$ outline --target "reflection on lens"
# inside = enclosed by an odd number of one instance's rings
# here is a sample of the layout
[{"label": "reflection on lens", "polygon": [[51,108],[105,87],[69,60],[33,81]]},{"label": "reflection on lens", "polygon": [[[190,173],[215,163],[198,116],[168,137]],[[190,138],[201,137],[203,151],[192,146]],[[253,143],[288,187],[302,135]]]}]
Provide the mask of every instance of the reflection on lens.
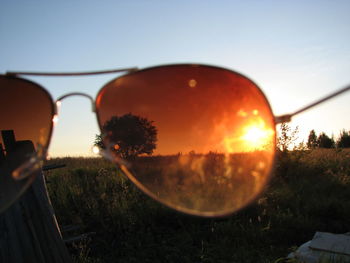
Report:
[{"label": "reflection on lens", "polygon": [[177,210],[191,214],[205,216],[220,216],[229,214],[249,204],[262,191],[268,180],[273,163],[275,144],[275,131],[273,115],[265,96],[253,82],[238,73],[215,67],[188,65],[173,65],[142,70],[119,78],[107,84],[100,92],[97,99],[98,118],[103,133],[104,145],[114,156],[121,168],[136,185],[152,197]]},{"label": "reflection on lens", "polygon": [[0,212],[7,208],[10,204],[16,200],[19,196],[34,179],[37,172],[37,163],[29,160],[34,156],[42,156],[48,144],[51,133],[52,121],[54,110],[51,99],[47,92],[37,85],[31,82],[22,79],[3,76],[0,76]]}]

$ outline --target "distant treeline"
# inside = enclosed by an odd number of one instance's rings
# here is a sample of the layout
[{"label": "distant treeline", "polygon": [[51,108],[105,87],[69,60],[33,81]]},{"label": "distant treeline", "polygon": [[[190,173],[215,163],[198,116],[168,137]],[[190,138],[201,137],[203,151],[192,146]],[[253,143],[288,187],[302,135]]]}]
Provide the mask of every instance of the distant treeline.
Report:
[{"label": "distant treeline", "polygon": [[315,130],[311,130],[308,137],[307,146],[309,149],[320,148],[350,148],[350,131],[343,130],[337,139],[333,138],[335,136],[329,137],[326,133],[322,132],[317,136]]},{"label": "distant treeline", "polygon": [[314,129],[310,130],[307,142],[303,141],[298,144],[295,143],[298,139],[299,128],[298,126],[293,128],[286,123],[282,123],[279,129],[277,140],[277,148],[283,152],[291,150],[301,150],[321,148],[350,148],[350,131],[345,130],[345,129],[341,131],[339,136],[336,138],[332,135],[331,137],[326,134],[327,133],[321,132],[318,136]]}]

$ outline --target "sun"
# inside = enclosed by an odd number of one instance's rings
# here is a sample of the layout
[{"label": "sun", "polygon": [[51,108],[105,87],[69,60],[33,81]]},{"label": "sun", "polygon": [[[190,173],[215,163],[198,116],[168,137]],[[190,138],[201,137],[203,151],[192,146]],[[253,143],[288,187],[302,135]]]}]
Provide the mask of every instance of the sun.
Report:
[{"label": "sun", "polygon": [[220,138],[220,147],[224,152],[229,154],[238,153],[247,153],[259,151],[275,151],[275,130],[274,123],[270,121],[269,115],[266,117],[257,110],[247,111],[243,110],[239,110],[236,115],[237,117],[232,119],[226,118],[216,126],[216,136]]},{"label": "sun", "polygon": [[263,139],[266,135],[266,131],[258,127],[253,127],[255,126],[248,128],[246,132],[242,137],[246,142],[248,142],[252,144],[256,144]]},{"label": "sun", "polygon": [[268,145],[272,142],[274,134],[273,130],[271,128],[267,128],[264,124],[264,123],[259,122],[261,123],[257,123],[246,126],[243,130],[243,134],[241,137],[242,142],[244,143],[247,150],[262,150]]},{"label": "sun", "polygon": [[240,130],[240,132],[227,135],[223,138],[223,144],[226,152],[230,153],[241,152],[249,152],[271,150],[272,148],[270,147],[274,145],[274,139],[275,133],[273,128],[266,125],[264,121],[258,121],[256,122],[252,122],[244,126]]}]

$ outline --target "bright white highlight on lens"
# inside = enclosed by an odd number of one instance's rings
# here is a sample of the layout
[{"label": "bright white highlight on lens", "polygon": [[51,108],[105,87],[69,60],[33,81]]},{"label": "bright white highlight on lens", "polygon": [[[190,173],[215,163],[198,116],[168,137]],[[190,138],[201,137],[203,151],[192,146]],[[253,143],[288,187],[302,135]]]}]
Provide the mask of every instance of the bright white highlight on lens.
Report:
[{"label": "bright white highlight on lens", "polygon": [[95,154],[99,154],[100,152],[100,151],[99,147],[95,146],[92,147],[92,152]]},{"label": "bright white highlight on lens", "polygon": [[55,126],[57,124],[59,119],[58,116],[59,115],[54,115],[53,119],[52,120]]}]

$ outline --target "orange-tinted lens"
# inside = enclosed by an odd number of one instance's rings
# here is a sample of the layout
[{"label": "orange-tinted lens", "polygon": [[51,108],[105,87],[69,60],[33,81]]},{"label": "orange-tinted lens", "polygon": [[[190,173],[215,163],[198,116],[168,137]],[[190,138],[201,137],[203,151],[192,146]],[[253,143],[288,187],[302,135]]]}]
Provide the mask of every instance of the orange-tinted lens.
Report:
[{"label": "orange-tinted lens", "polygon": [[[33,180],[38,171],[30,168],[36,164],[29,165],[25,168],[26,164],[30,162],[31,158],[43,155],[48,144],[50,138],[52,127],[52,119],[54,112],[54,108],[51,98],[46,91],[36,84],[22,79],[4,76],[0,76],[0,212],[10,205],[26,188]],[[24,167],[23,171],[28,175],[22,177],[21,172],[18,172],[20,167]]]},{"label": "orange-tinted lens", "polygon": [[207,66],[191,65],[173,65],[147,69],[123,76],[107,84],[98,95],[97,102],[98,116],[104,145],[114,156],[120,167],[137,186],[152,197],[177,210],[191,214],[205,216],[220,216],[229,214],[247,205],[261,192],[268,181],[274,158],[275,142],[275,128],[274,119],[269,105],[264,95],[252,81],[237,73],[225,69]]}]

